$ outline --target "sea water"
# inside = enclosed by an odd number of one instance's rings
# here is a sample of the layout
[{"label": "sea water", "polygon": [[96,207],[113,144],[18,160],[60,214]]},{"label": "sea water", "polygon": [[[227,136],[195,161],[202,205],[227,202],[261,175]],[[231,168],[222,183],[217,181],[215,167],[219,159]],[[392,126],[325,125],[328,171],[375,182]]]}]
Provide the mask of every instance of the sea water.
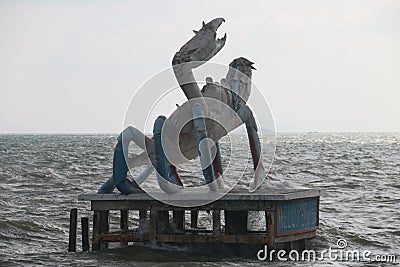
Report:
[{"label": "sea water", "polygon": [[[180,261],[179,266],[218,266],[222,264],[232,266],[255,266],[260,265],[287,266],[288,262],[275,261],[271,263],[258,261],[254,254],[254,258],[236,257],[223,257],[199,253],[183,247],[146,245],[93,253],[68,253],[69,210],[73,207],[79,208],[79,216],[91,216],[89,203],[76,201],[79,194],[95,193],[112,172],[112,159],[116,138],[115,134],[81,135],[18,135],[2,134],[0,138],[0,266],[17,265],[96,265],[111,266],[138,265],[147,266],[151,263],[161,262],[168,266],[176,266],[176,261]],[[400,262],[400,133],[279,133],[276,142],[276,152],[273,164],[263,187],[282,188],[311,188],[323,190],[320,205],[320,226],[316,238],[308,242],[308,248],[319,252],[336,246],[339,239],[347,240],[347,249],[361,251],[369,250],[374,255],[397,255],[397,262]],[[180,172],[184,183],[190,185],[203,180],[198,164],[194,163],[181,168]],[[221,144],[225,164],[229,153],[229,142],[248,154],[246,137],[232,136]],[[357,262],[339,261],[325,257],[325,259],[313,262],[317,266],[365,265]],[[252,214],[249,224],[255,227],[264,224],[263,217]],[[251,161],[248,170],[237,169],[237,177],[251,174]],[[130,219],[130,227],[138,225],[138,216],[133,212]],[[203,213],[199,221],[211,221],[211,215]],[[244,179],[237,186],[247,187],[249,182]],[[116,215],[110,221],[117,226],[118,222]],[[296,265],[309,266],[309,262],[300,262]]]}]

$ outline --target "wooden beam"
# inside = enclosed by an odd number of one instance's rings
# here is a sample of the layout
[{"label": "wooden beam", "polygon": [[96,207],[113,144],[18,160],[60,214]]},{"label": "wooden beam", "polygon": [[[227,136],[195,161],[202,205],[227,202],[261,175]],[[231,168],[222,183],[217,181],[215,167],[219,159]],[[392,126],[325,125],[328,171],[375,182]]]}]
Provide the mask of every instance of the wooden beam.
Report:
[{"label": "wooden beam", "polygon": [[316,237],[316,230],[308,232],[295,234],[285,236],[275,237],[275,243],[280,243],[289,242],[293,241],[298,240],[308,239]]},{"label": "wooden beam", "polygon": [[[150,210],[151,208],[155,208],[161,211],[162,210],[166,211],[175,210],[186,210],[186,207],[172,206],[161,202],[155,201],[146,201],[112,200],[91,200],[91,208],[93,211],[98,210],[98,211],[105,210]],[[253,200],[230,200],[224,201],[218,200],[214,202],[197,208],[192,208],[190,209],[207,210],[212,210],[216,209],[225,210],[242,210],[253,211],[268,210],[272,209],[273,205],[273,201],[261,200],[257,201]]]},{"label": "wooden beam", "polygon": [[314,197],[320,196],[321,191],[317,189],[260,189],[254,192],[248,192],[248,190],[240,189],[231,190],[228,195],[223,189],[222,191],[209,193],[208,189],[202,189],[192,189],[184,191],[178,194],[166,194],[159,189],[147,189],[146,191],[150,193],[150,195],[146,193],[131,194],[127,195],[121,194],[93,194],[79,195],[78,200],[94,201],[109,200],[114,201],[118,200],[139,201],[154,201],[154,199],[164,200],[172,203],[175,201],[181,204],[182,200],[199,202],[197,201],[208,201],[211,193],[215,199],[223,201],[264,201],[262,200],[270,201],[289,200]]},{"label": "wooden beam", "polygon": [[[154,241],[170,243],[214,243],[219,242],[230,244],[264,244],[268,241],[265,234],[249,234],[235,235],[221,234],[218,238],[213,232],[209,231],[208,232],[190,233],[156,234]],[[98,238],[100,241],[115,242],[120,242],[124,241],[129,242],[140,242],[151,241],[150,234],[145,234],[137,232],[124,233],[116,232],[117,233],[100,234]],[[275,243],[285,243],[296,242],[298,241],[300,246],[304,246],[303,244],[305,239],[313,237],[315,233],[302,234],[298,236],[294,236],[290,241],[287,236],[275,239]]]},{"label": "wooden beam", "polygon": [[242,235],[225,235],[223,234],[218,237],[211,233],[206,234],[161,234],[157,235],[157,242],[174,243],[203,243],[218,244],[222,243],[231,244],[265,244],[266,240],[265,235],[256,235],[252,234]]},{"label": "wooden beam", "polygon": [[106,234],[102,234],[98,237],[101,241],[114,242],[143,242],[150,241],[150,235],[148,234],[140,234],[122,233],[110,233]]}]

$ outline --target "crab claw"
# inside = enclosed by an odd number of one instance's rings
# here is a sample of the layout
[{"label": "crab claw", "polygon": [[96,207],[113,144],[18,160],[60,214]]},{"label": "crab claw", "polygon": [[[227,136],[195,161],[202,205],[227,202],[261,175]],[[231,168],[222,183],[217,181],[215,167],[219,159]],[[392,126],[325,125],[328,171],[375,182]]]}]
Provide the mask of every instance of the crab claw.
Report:
[{"label": "crab claw", "polygon": [[222,49],[225,44],[226,40],[226,34],[221,38],[216,38],[217,30],[224,21],[225,23],[225,19],[221,18],[216,18],[207,23],[202,22],[202,28],[198,31],[194,31],[195,35],[186,43],[185,43],[175,55],[172,62],[173,66],[183,63],[194,62],[198,62],[190,65],[190,69],[196,68],[212,58]]},{"label": "crab claw", "polygon": [[[222,38],[215,39],[215,46],[213,50],[204,60],[205,61],[207,61],[217,54],[224,46],[226,42],[227,36],[226,32]],[[224,21],[225,23],[225,19],[221,18],[216,18],[206,24],[206,25],[202,27],[212,31],[214,35],[214,38],[216,38],[216,34],[217,30]]]},{"label": "crab claw", "polygon": [[216,44],[218,48],[219,47],[222,48],[225,44],[227,38],[227,34],[225,33],[223,37],[216,40]]},{"label": "crab claw", "polygon": [[[211,28],[214,32],[216,37],[216,33],[218,29],[225,20],[226,19],[221,18],[217,18],[215,19],[214,19],[205,25],[205,26]],[[218,43],[225,43],[226,39],[226,32],[223,37],[215,40]]]},{"label": "crab claw", "polygon": [[[225,22],[225,19],[223,18],[215,18],[206,24],[205,25],[203,21],[203,24],[202,29],[205,30],[210,30],[213,32],[214,36],[215,39],[216,37],[216,33],[218,29],[221,25],[221,24]],[[216,42],[219,43],[224,43],[226,40],[226,32],[224,36],[225,37],[219,38],[221,39],[216,39]]]},{"label": "crab claw", "polygon": [[219,28],[222,23],[225,22],[225,19],[221,18],[216,18],[212,20],[206,24],[205,25],[203,21],[203,27],[207,27],[215,31]]},{"label": "crab claw", "polygon": [[225,42],[227,37],[227,36],[226,32],[223,37],[216,40],[218,41]]}]

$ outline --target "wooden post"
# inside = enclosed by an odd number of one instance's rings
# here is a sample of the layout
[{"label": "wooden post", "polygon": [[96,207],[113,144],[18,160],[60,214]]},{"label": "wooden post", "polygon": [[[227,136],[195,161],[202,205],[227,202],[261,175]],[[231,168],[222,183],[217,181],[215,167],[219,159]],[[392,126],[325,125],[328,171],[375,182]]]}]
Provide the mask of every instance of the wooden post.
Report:
[{"label": "wooden post", "polygon": [[[100,233],[103,234],[107,234],[109,231],[109,210],[102,210],[104,211],[100,211]],[[102,241],[100,241],[100,250],[108,249],[108,242]]]},{"label": "wooden post", "polygon": [[165,233],[168,231],[169,225],[169,211],[166,211],[162,210],[164,211],[157,211],[157,233]]},{"label": "wooden post", "polygon": [[300,251],[302,251],[306,249],[306,247],[307,239],[306,238],[298,240],[299,250]]},{"label": "wooden post", "polygon": [[124,232],[128,230],[128,221],[129,211],[127,210],[120,210],[120,229]]},{"label": "wooden post", "polygon": [[300,252],[299,247],[299,245],[298,240],[295,240],[290,242],[290,246],[291,250],[295,250],[299,252]]},{"label": "wooden post", "polygon": [[291,242],[284,242],[283,245],[284,250],[288,253],[291,253],[289,252],[293,249],[292,248]]},{"label": "wooden post", "polygon": [[214,235],[219,236],[221,235],[221,221],[220,210],[213,210],[213,231]]},{"label": "wooden post", "polygon": [[175,210],[174,212],[173,210],[173,221],[175,225],[177,231],[184,231],[184,224],[185,216],[185,212],[184,210],[180,210],[180,211]]},{"label": "wooden post", "polygon": [[150,212],[150,232],[149,237],[150,241],[156,241],[157,223],[157,210],[153,209],[151,209]]},{"label": "wooden post", "polygon": [[193,229],[197,228],[198,224],[198,210],[191,210],[191,228]]},{"label": "wooden post", "polygon": [[221,217],[220,210],[213,210],[212,217],[213,215],[213,233],[216,239],[216,241],[214,244],[214,251],[218,253],[221,249]]},{"label": "wooden post", "polygon": [[269,250],[274,249],[275,249],[275,212],[273,211],[267,211],[265,212],[266,216],[266,220],[267,224],[266,226],[267,230],[267,242],[268,248]]},{"label": "wooden post", "polygon": [[[120,227],[123,233],[126,233],[124,232],[128,231],[128,223],[129,211],[127,210],[120,210]],[[127,246],[128,244],[128,242],[124,241],[120,243],[124,246]]]},{"label": "wooden post", "polygon": [[82,238],[82,251],[86,252],[89,251],[89,219],[86,217],[82,217],[81,220]]},{"label": "wooden post", "polygon": [[68,251],[71,252],[76,252],[76,246],[77,228],[77,208],[73,208],[70,212],[70,219],[69,238],[69,246]]},{"label": "wooden post", "polygon": [[140,220],[145,220],[147,217],[147,210],[139,210],[139,216]]},{"label": "wooden post", "polygon": [[248,216],[248,212],[246,211],[239,211],[225,210],[225,232],[228,234],[243,234],[247,233],[247,229],[248,223],[247,224]]},{"label": "wooden post", "polygon": [[93,218],[93,223],[92,242],[92,251],[96,251],[100,250],[99,236],[100,232],[100,212],[98,211],[94,211]]},{"label": "wooden post", "polygon": [[147,210],[139,210],[139,227],[140,231],[142,229],[144,229],[145,224],[147,217]]}]

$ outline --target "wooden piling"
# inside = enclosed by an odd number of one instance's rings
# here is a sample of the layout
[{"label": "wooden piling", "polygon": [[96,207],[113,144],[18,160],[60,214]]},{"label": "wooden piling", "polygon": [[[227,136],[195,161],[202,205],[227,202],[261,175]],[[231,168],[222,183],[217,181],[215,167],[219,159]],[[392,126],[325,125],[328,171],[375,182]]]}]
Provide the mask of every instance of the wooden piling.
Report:
[{"label": "wooden piling", "polygon": [[157,230],[157,210],[156,210],[152,208],[150,211],[150,224],[149,241],[155,242],[154,241],[156,240]]},{"label": "wooden piling", "polygon": [[140,229],[144,229],[147,218],[147,210],[139,210],[139,227]]},{"label": "wooden piling", "polygon": [[194,229],[198,227],[198,210],[191,210],[191,228]]},{"label": "wooden piling", "polygon": [[275,249],[275,212],[273,211],[267,211],[265,212],[266,218],[267,237],[267,241],[268,249]]},{"label": "wooden piling", "polygon": [[70,212],[70,219],[69,238],[69,246],[68,251],[71,252],[76,252],[76,247],[77,229],[77,208],[72,208]]},{"label": "wooden piling", "polygon": [[120,229],[124,232],[128,230],[128,223],[129,211],[127,210],[121,210],[120,213]]},{"label": "wooden piling", "polygon": [[146,220],[147,216],[147,210],[139,210],[139,219],[142,220]]},{"label": "wooden piling", "polygon": [[157,233],[164,233],[168,231],[169,227],[169,212],[167,211],[161,210],[163,211],[157,211]]},{"label": "wooden piling", "polygon": [[[109,211],[107,210],[102,210],[104,211],[100,211],[100,234],[108,234],[109,230]],[[100,240],[100,250],[108,249],[108,242],[106,241]]]},{"label": "wooden piling", "polygon": [[[121,210],[120,213],[120,227],[123,233],[124,233],[128,231],[128,223],[129,211],[127,210]],[[127,240],[120,243],[124,246],[127,246],[128,244]]]},{"label": "wooden piling", "polygon": [[212,211],[213,221],[213,233],[215,238],[214,247],[214,251],[218,253],[221,249],[221,215],[220,210],[216,209]]},{"label": "wooden piling", "polygon": [[244,234],[247,232],[248,222],[247,223],[248,217],[248,213],[249,212],[245,211],[226,210],[225,213],[225,229],[226,233],[233,234]]},{"label": "wooden piling", "polygon": [[89,220],[87,217],[83,217],[81,218],[81,222],[82,240],[82,251],[86,252],[89,251]]},{"label": "wooden piling", "polygon": [[183,231],[184,229],[184,221],[185,212],[180,210],[178,211],[173,211],[173,221],[175,225],[177,231]]},{"label": "wooden piling", "polygon": [[100,250],[100,244],[99,240],[100,230],[100,211],[94,211],[93,216],[93,221],[92,240],[92,251],[96,251]]}]

